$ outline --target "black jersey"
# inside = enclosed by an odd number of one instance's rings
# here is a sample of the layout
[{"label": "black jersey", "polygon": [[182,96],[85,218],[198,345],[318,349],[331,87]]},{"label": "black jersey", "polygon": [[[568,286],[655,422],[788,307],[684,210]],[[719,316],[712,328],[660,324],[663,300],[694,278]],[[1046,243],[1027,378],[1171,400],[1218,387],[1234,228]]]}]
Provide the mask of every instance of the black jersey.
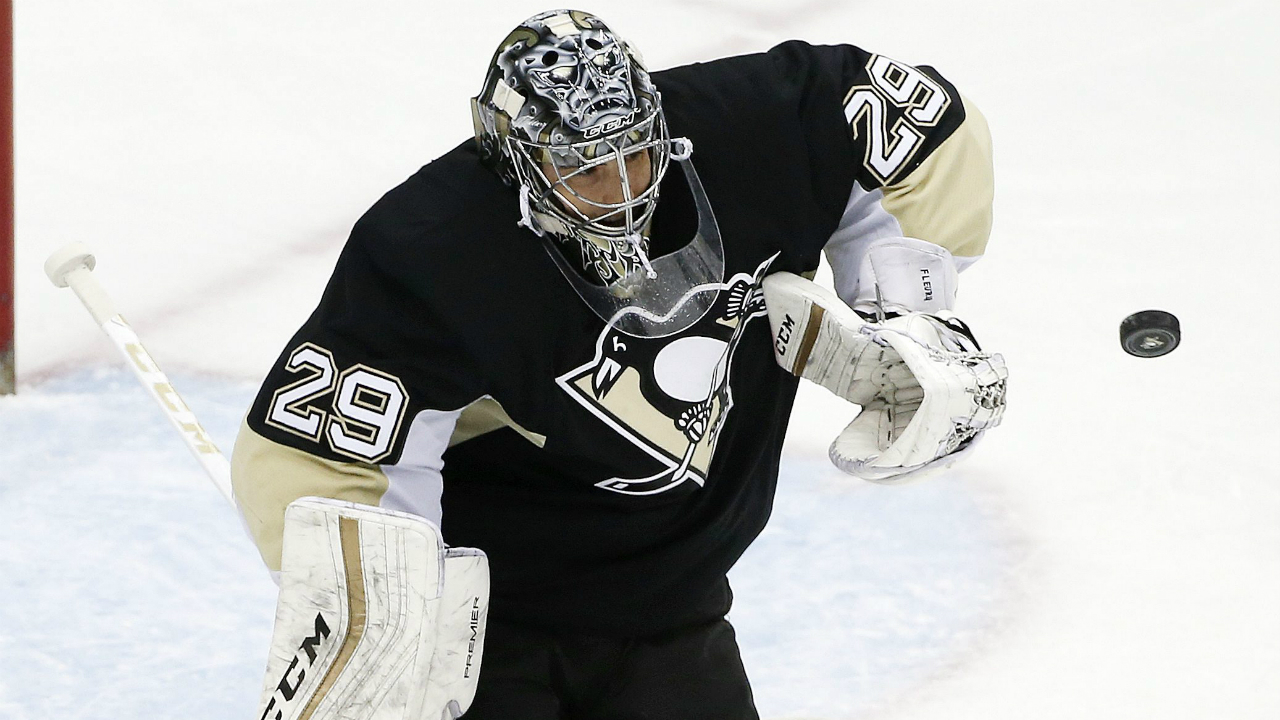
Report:
[{"label": "black jersey", "polygon": [[[576,295],[536,237],[520,226],[516,192],[480,164],[473,141],[466,141],[385,195],[357,222],[318,307],[281,354],[250,411],[236,451],[237,493],[260,543],[278,528],[281,503],[303,494],[323,494],[411,508],[439,503],[438,517],[446,543],[483,549],[491,558],[493,618],[555,630],[611,635],[647,635],[722,616],[731,606],[726,573],[765,525],[771,511],[782,443],[798,381],[777,365],[758,284],[769,272],[811,273],[856,195],[900,185],[966,121],[966,108],[955,88],[930,68],[913,68],[849,46],[819,47],[791,41],[769,52],[654,72],[672,135],[692,139],[694,164],[717,217],[724,244],[725,272],[716,305],[697,324],[670,338],[636,338],[609,329]],[[690,239],[697,223],[693,200],[681,172],[667,173],[651,231],[652,252],[660,256]],[[273,452],[306,454],[320,474],[304,482],[262,459],[264,443]],[[373,473],[371,497],[351,489]],[[440,479],[422,483],[415,470]]]}]

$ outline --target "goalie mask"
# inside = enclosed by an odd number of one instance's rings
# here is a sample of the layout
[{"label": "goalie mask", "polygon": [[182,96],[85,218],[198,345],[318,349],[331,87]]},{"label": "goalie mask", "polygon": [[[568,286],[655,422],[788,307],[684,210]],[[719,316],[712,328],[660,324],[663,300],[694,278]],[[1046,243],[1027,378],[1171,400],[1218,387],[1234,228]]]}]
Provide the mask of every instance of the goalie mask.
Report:
[{"label": "goalie mask", "polygon": [[[637,52],[593,15],[577,11],[557,10],[535,15],[510,33],[495,53],[480,94],[472,100],[477,145],[482,161],[519,192],[522,224],[541,237],[556,265],[587,304],[608,323],[626,334],[657,338],[682,331],[702,317],[714,303],[723,274],[723,252],[715,219],[689,158],[693,146],[686,140],[670,138],[658,93]],[[656,259],[649,256],[649,233],[661,183],[673,159],[681,165],[698,209],[699,228],[693,239],[680,250]],[[599,177],[618,184],[601,187]]]}]

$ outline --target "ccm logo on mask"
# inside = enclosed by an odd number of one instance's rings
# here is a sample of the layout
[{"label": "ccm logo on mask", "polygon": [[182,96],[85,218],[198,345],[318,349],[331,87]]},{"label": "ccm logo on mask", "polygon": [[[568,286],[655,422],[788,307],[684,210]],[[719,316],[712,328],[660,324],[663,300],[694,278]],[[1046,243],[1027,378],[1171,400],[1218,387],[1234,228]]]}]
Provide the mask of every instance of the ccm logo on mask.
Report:
[{"label": "ccm logo on mask", "polygon": [[611,120],[605,122],[588,128],[584,132],[584,137],[591,138],[620,129],[630,124],[635,116],[635,111],[625,116]]}]

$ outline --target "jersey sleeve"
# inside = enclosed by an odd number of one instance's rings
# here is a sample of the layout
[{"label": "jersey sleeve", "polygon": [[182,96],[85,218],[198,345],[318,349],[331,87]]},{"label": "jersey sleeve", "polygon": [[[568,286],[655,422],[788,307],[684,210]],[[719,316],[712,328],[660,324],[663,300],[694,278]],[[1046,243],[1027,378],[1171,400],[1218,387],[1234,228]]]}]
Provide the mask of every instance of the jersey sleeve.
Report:
[{"label": "jersey sleeve", "polygon": [[[983,255],[991,231],[994,182],[990,133],[982,113],[933,67],[911,65],[851,46],[811,46],[798,41],[777,46],[771,53],[783,76],[799,86],[796,92],[802,123],[807,130],[811,156],[821,159],[813,165],[819,168],[836,158],[853,166],[853,179],[840,223],[825,248],[841,296],[848,301],[866,293],[868,250],[877,243],[895,242],[946,257],[960,271]],[[844,137],[831,133],[831,116],[840,113]]]},{"label": "jersey sleeve", "polygon": [[484,397],[484,381],[474,375],[466,347],[446,320],[450,308],[430,291],[432,266],[396,242],[387,242],[368,224],[357,224],[316,310],[289,342],[267,376],[242,425],[232,458],[232,480],[237,503],[269,569],[279,570],[284,510],[289,503],[302,496],[321,496],[411,512],[440,523],[443,453],[455,436],[463,411]]}]

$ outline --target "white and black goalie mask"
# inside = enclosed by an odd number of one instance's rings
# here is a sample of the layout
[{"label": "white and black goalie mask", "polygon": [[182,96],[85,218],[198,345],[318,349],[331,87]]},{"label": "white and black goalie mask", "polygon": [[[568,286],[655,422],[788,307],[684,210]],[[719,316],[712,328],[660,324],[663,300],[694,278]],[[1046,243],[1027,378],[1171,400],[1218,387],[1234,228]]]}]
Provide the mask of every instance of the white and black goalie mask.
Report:
[{"label": "white and black goalie mask", "polygon": [[[522,223],[544,239],[554,260],[579,294],[604,319],[630,335],[655,336],[675,334],[698,320],[714,302],[723,273],[723,253],[715,220],[689,160],[691,144],[670,138],[658,93],[635,50],[592,15],[562,9],[534,16],[513,31],[498,49],[480,95],[472,101],[481,158],[520,193]],[[685,248],[657,259],[649,257],[649,232],[662,181],[673,159],[681,163],[698,206],[699,231]]]}]

